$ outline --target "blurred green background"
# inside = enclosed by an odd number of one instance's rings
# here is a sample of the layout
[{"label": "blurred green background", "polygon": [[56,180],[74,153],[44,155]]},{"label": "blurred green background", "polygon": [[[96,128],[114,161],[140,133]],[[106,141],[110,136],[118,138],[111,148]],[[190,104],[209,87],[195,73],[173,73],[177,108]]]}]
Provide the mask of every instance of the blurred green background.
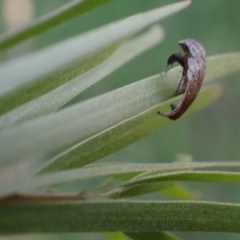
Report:
[{"label": "blurred green background", "polygon": [[[240,81],[240,72],[227,78],[219,80],[223,87],[223,95],[219,100],[205,109],[190,116],[181,118],[162,130],[124,149],[101,160],[102,161],[151,162],[170,162],[176,160],[178,154],[190,154],[194,161],[205,161],[238,160],[240,155],[240,129],[239,125],[240,119]],[[158,73],[165,68],[167,59],[172,52],[180,49],[177,42],[186,38],[194,38],[205,46],[208,56],[227,52],[240,51],[240,19],[239,15],[240,9],[240,0],[234,0],[229,1],[223,0],[193,0],[190,7],[175,15],[168,18],[161,22],[166,34],[165,40],[157,46],[124,66],[74,99],[71,103],[75,103],[111,90]],[[108,23],[134,14],[177,1],[157,0],[114,0],[108,4],[71,21],[43,34],[39,37],[30,40],[8,51],[3,52],[0,57],[1,61],[31,52],[70,37]],[[225,202],[239,202],[240,191],[238,184],[192,184],[185,183],[190,189],[202,192],[201,199]],[[18,2],[26,2],[31,4],[33,18],[39,17],[71,0],[14,0]],[[178,233],[185,239],[239,239],[239,235],[231,234],[214,234]],[[13,0],[1,0],[0,30],[1,34],[9,28],[6,13],[6,3]],[[96,235],[88,234],[83,236],[75,235],[77,239],[101,239]],[[22,13],[17,11],[14,15]]]}]

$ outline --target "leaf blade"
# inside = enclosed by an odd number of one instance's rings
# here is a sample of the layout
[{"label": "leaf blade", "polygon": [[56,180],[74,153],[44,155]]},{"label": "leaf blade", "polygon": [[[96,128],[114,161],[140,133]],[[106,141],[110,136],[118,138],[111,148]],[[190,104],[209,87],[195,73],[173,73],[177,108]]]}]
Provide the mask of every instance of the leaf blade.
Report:
[{"label": "leaf blade", "polygon": [[[98,64],[105,60],[121,45],[122,41],[113,44],[83,59],[82,58],[78,59],[73,63],[68,65],[69,66],[64,66],[60,69],[50,74],[41,77],[36,81],[21,88],[15,92],[11,93],[0,100],[0,115],[1,115],[17,107],[34,99],[44,95],[50,91],[55,91],[53,90],[57,88],[62,86],[60,85],[70,82],[70,80],[87,71],[94,67]],[[45,61],[48,62],[47,58]]]},{"label": "leaf blade", "polygon": [[155,240],[178,240],[180,239],[175,236],[171,234],[165,232],[151,233],[143,232],[139,233],[131,232],[133,233],[128,232],[124,234],[128,235],[127,236],[131,237],[131,239],[136,240],[144,240],[148,239]]},{"label": "leaf blade", "polygon": [[82,59],[90,55],[103,49],[103,48],[120,41],[156,22],[186,7],[190,4],[190,0],[178,3],[172,4],[143,13],[137,14],[126,19],[120,20],[115,22],[91,31],[80,36],[74,37],[63,42],[43,50],[37,54],[35,53],[25,57],[9,62],[5,63],[0,66],[0,91],[0,97],[6,96],[8,94],[17,90],[26,84],[35,82],[39,80],[39,78],[58,70],[67,65],[71,64],[81,58]]},{"label": "leaf blade", "polygon": [[129,240],[129,238],[125,237],[127,236],[120,232],[106,232],[108,233],[103,233],[104,236],[109,240]]},{"label": "leaf blade", "polygon": [[[0,133],[0,140],[2,148],[0,155],[2,163],[12,161],[17,158],[19,159],[24,156],[28,156],[34,154],[44,154],[53,151],[77,141],[82,141],[109,128],[150,108],[156,104],[170,98],[174,95],[181,74],[177,68],[167,74],[163,74],[151,77],[105,94],[60,111],[50,116],[39,118],[33,121],[29,121],[28,124],[21,124],[16,127],[4,132]],[[235,54],[227,54],[231,58],[233,62],[240,57],[239,53]],[[240,66],[235,64],[233,72],[240,71]],[[61,129],[65,122],[72,122],[65,129]],[[8,148],[15,142],[15,152]],[[212,79],[209,75],[211,68],[205,77],[209,81]],[[224,62],[225,55],[217,57],[219,60]],[[213,65],[218,65],[220,61],[212,60]],[[163,125],[168,122],[164,119],[159,118]],[[215,97],[219,96],[219,91],[216,90]],[[89,163],[88,159],[83,164]],[[228,70],[224,74],[229,74]],[[63,134],[66,137],[62,138]],[[52,142],[55,141],[54,146]],[[221,74],[223,75],[224,69]],[[51,141],[51,146],[49,144]]]},{"label": "leaf blade", "polygon": [[135,232],[183,231],[227,232],[240,232],[239,223],[235,220],[240,218],[240,204],[227,204],[208,202],[175,201],[163,202],[123,201],[99,201],[81,202],[77,201],[61,202],[58,203],[54,202],[39,202],[33,203],[29,202],[14,204],[0,204],[0,234],[15,233],[24,233],[77,232],[101,232],[112,231]]},{"label": "leaf blade", "polygon": [[[98,100],[106,95],[101,95],[101,96],[62,110],[54,114],[36,119],[16,126],[0,133],[0,144],[1,148],[0,155],[0,164],[1,164],[18,159],[28,156],[40,156],[60,149],[74,143],[85,139],[106,129],[131,116],[136,114],[136,112],[146,107],[147,104],[151,105],[153,100],[151,99],[147,102],[144,96],[138,96],[142,101],[137,103],[132,94],[130,97],[134,99],[131,105],[128,101],[121,99],[119,103],[113,104],[113,101],[109,102],[107,97],[105,103]],[[158,105],[147,111],[146,116],[149,120],[154,121],[155,125],[148,126],[148,129],[142,129],[146,132],[145,136],[150,132],[171,122],[165,118],[159,118],[156,113],[159,107]],[[219,96],[219,87],[208,89],[199,94],[199,96],[195,106],[199,107],[204,106]],[[137,119],[139,124],[143,123],[140,115]],[[169,102],[164,102],[165,108],[167,108]],[[66,122],[72,123],[62,128]],[[116,99],[115,90],[111,94],[115,95],[115,101]],[[66,162],[61,160],[61,164],[66,164]],[[11,147],[14,143],[14,152]],[[97,100],[93,106],[92,102]],[[156,101],[160,96],[156,96]],[[120,91],[124,91],[123,87]],[[125,106],[124,110],[121,106]],[[104,110],[101,111],[102,106]],[[138,93],[139,89],[135,92]],[[135,126],[139,127],[140,125]]]},{"label": "leaf blade", "polygon": [[[166,112],[172,100],[161,104],[159,104],[143,112],[115,125],[108,129],[84,141],[56,156],[43,166],[41,172],[55,171],[63,169],[68,169],[83,166],[125,147],[147,136],[171,123],[167,118],[160,118],[157,116],[157,112],[161,106],[164,107]],[[194,105],[189,109],[188,114],[195,110],[202,108],[218,97],[219,93],[219,88],[214,89],[210,89],[200,92],[199,96]],[[179,99],[179,97],[173,100]],[[201,102],[204,105],[200,105]]]},{"label": "leaf blade", "polygon": [[203,163],[193,162],[191,163],[169,163],[146,164],[134,163],[97,164],[89,165],[85,167],[78,169],[69,170],[61,171],[53,173],[34,176],[33,178],[20,181],[14,184],[5,186],[0,188],[0,197],[8,196],[15,193],[36,191],[37,189],[51,187],[58,184],[66,183],[74,181],[87,179],[99,177],[112,177],[117,178],[121,177],[127,174],[136,175],[140,177],[143,175],[137,175],[143,172],[146,173],[160,171],[164,172],[173,171],[179,171],[192,169],[211,168],[221,167],[225,169],[229,167],[240,167],[240,162],[209,162]]},{"label": "leaf blade", "polygon": [[11,47],[27,39],[42,33],[52,28],[69,20],[87,12],[97,7],[112,1],[113,0],[84,0],[86,1],[79,0],[75,0],[64,5],[58,9],[53,11],[50,13],[38,19],[37,19],[26,25],[13,31],[6,33],[0,37],[0,51]]},{"label": "leaf blade", "polygon": [[168,181],[189,181],[208,182],[229,183],[236,182],[240,181],[240,172],[234,172],[212,171],[194,171],[188,170],[186,171],[180,171],[158,174],[154,175],[154,174],[144,177],[136,178],[124,183],[117,188],[117,187],[106,193],[106,195],[114,198],[129,197],[136,196],[170,187],[172,186],[172,183]]},{"label": "leaf blade", "polygon": [[81,75],[64,84],[50,92],[19,107],[11,111],[0,117],[0,129],[17,123],[51,113],[57,110],[77,95],[92,85],[99,81],[130,60],[145,51],[154,46],[160,41],[164,38],[164,33],[163,29],[159,26],[155,26],[143,34],[126,42],[122,45],[108,58],[97,66]]},{"label": "leaf blade", "polygon": [[[68,162],[70,167],[77,167],[82,166],[91,162],[99,158],[103,157],[112,152],[112,151],[108,152],[102,144],[110,135],[103,133],[103,137],[101,140],[101,136],[97,135],[86,141],[75,146],[52,159],[51,162],[58,161],[66,162],[66,159],[72,159]],[[206,60],[208,65],[205,80],[204,82],[207,83],[217,78],[232,74],[240,70],[238,60],[238,58],[240,62],[240,53],[228,53],[210,57]],[[178,67],[170,71],[166,77],[169,78],[159,87],[157,85],[157,79],[149,78],[149,81],[152,81],[153,88],[159,88],[164,89],[158,94],[164,97],[159,101],[165,100],[174,94],[174,92],[177,86],[174,82],[174,80],[176,84],[181,77],[180,68]],[[92,157],[88,158],[87,150],[91,152],[91,156]],[[77,157],[74,157],[75,155],[81,157],[82,161],[78,161]],[[115,151],[121,149],[121,147],[116,147]],[[71,161],[77,163],[71,166]],[[121,131],[116,131],[117,134],[121,134]],[[140,88],[136,83],[135,88]],[[65,169],[65,167],[60,166],[60,169]],[[148,89],[147,84],[143,88]],[[95,145],[96,147],[96,151],[93,151]],[[85,154],[81,154],[84,152],[84,148],[86,150]],[[163,91],[169,91],[168,93]],[[125,99],[128,96],[124,96]],[[144,94],[143,92],[139,94]],[[101,155],[101,151],[103,152]]]}]

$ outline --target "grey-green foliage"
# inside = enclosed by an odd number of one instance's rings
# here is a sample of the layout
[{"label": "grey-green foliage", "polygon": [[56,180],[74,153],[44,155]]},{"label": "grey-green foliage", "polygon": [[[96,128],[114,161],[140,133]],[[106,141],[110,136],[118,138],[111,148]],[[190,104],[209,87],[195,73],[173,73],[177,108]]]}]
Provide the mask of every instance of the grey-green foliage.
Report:
[{"label": "grey-green foliage", "polygon": [[8,32],[4,34],[0,37],[0,50],[4,50],[21,42],[31,37],[35,36],[71,19],[87,12],[95,8],[112,1],[113,0],[75,0],[66,4],[62,7],[38,19],[37,19],[22,27],[13,31]]},{"label": "grey-green foliage", "polygon": [[[30,181],[26,179],[0,189],[0,196],[5,197],[15,193],[15,192],[34,191],[44,188],[54,186],[63,183],[100,177],[111,177],[119,179],[128,179],[134,177],[132,181],[124,183],[124,186],[134,186],[133,182],[134,183],[147,183],[161,180],[165,178],[175,178],[170,180],[180,179],[179,173],[188,173],[190,172],[197,180],[202,181],[201,174],[189,171],[193,169],[210,168],[222,167],[226,168],[233,167],[240,167],[240,163],[236,162],[217,162],[203,163],[192,162],[188,163],[159,164],[137,164],[131,163],[95,164],[86,166],[82,168],[76,168],[71,170],[57,171],[53,173],[44,174],[33,177]],[[227,175],[227,179],[222,179],[226,181],[232,177],[233,180],[238,181],[238,175],[235,174],[231,175]],[[221,174],[217,174],[220,175],[217,181],[221,180]],[[202,172],[203,177],[205,172]],[[211,179],[214,181],[215,177]],[[207,178],[209,176],[206,174]],[[206,180],[210,180],[210,178]]]},{"label": "grey-green foliage", "polygon": [[[159,26],[155,26],[146,33],[140,36],[125,42],[109,57],[96,66],[87,71],[92,65],[81,67],[76,63],[69,73],[70,77],[67,77],[67,73],[59,74],[53,74],[58,84],[61,79],[68,79],[72,81],[65,83],[62,82],[60,86],[51,91],[20,106],[0,117],[0,129],[11,125],[55,112],[70,100],[79,94],[111,73],[125,63],[151,47],[159,43],[162,38],[163,40],[164,32]],[[76,74],[74,69],[81,69],[85,71],[83,74],[79,74],[74,78],[73,73]],[[109,53],[119,45],[118,43],[104,50]],[[93,58],[100,60],[98,56],[94,54]],[[54,85],[51,78],[51,86]],[[44,90],[46,93],[45,85],[44,85]],[[29,93],[27,95],[29,98]]]},{"label": "grey-green foliage", "polygon": [[[103,26],[18,59],[1,63],[0,69],[0,172],[5,180],[4,176],[12,177],[11,183],[0,181],[0,234],[78,232],[108,232],[113,231],[125,233],[104,233],[108,239],[127,239],[127,235],[133,239],[177,239],[176,237],[161,231],[206,231],[239,232],[240,204],[227,204],[191,201],[172,201],[166,202],[119,200],[152,192],[161,192],[167,196],[173,196],[178,199],[195,199],[194,193],[181,186],[177,181],[236,182],[240,181],[240,172],[225,169],[230,167],[239,168],[239,162],[226,162],[155,164],[109,163],[84,166],[131,144],[161,129],[172,122],[166,118],[157,115],[157,110],[168,111],[170,103],[179,101],[181,96],[173,97],[182,73],[178,66],[167,73],[158,74],[65,108],[59,109],[73,98],[133,58],[159,43],[165,38],[163,28],[157,26],[137,36],[133,36],[162,19],[183,9],[189,5],[191,1],[183,1],[132,16]],[[92,9],[110,1],[106,0],[99,1],[91,0],[80,1],[76,0],[22,28],[0,37],[0,50],[10,47]],[[205,83],[236,72],[240,70],[240,53],[230,53],[208,57]],[[202,109],[218,98],[221,93],[221,88],[217,83],[204,87],[186,115]],[[24,159],[40,159],[44,156],[49,160],[36,172],[25,173],[21,181],[11,173]],[[63,191],[61,185],[78,181],[85,181],[92,178],[96,178],[104,182],[93,188],[87,187],[84,192],[77,184],[78,195],[65,192],[52,192],[51,186]],[[11,167],[5,168],[8,163],[12,163]],[[205,168],[214,168],[207,172]],[[54,155],[50,160],[49,154]]]},{"label": "grey-green foliage", "polygon": [[5,234],[14,233],[43,233],[56,232],[60,233],[69,232],[98,232],[113,231],[134,232],[159,232],[168,230],[187,231],[204,231],[227,232],[240,232],[238,220],[240,216],[240,205],[236,204],[229,204],[192,201],[169,201],[165,202],[147,201],[122,201],[118,200],[112,201],[106,200],[99,201],[80,201],[38,202],[34,203],[28,202],[22,204],[0,205],[1,216],[0,227],[0,232]]}]

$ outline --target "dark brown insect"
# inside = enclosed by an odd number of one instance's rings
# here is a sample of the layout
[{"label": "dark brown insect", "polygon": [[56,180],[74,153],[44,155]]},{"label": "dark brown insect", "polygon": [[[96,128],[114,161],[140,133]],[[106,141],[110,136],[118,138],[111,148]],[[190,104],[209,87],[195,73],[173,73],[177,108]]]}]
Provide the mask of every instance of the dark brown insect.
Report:
[{"label": "dark brown insect", "polygon": [[179,83],[176,93],[177,94],[183,81],[183,92],[184,94],[179,104],[176,105],[172,104],[171,105],[172,112],[165,114],[158,112],[159,115],[168,117],[169,119],[174,120],[178,119],[189,107],[195,99],[199,92],[204,78],[206,67],[206,54],[205,50],[201,44],[196,41],[192,39],[185,39],[178,42],[178,43],[182,48],[184,52],[183,56],[178,52],[171,54],[167,62],[167,66],[166,71],[172,66],[174,62],[178,62],[182,66],[183,70],[182,77]]}]

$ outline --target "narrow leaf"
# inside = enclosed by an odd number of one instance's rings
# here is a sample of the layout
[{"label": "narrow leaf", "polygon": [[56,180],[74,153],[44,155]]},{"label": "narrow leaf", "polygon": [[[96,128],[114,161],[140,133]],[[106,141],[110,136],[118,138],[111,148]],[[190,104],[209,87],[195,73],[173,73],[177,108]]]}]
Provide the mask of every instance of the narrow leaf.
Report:
[{"label": "narrow leaf", "polygon": [[136,178],[127,182],[122,185],[125,186],[130,186],[137,185],[141,183],[145,184],[160,181],[193,181],[214,182],[239,182],[240,180],[240,173],[238,172],[234,172],[212,171],[197,171],[185,170],[187,171],[167,172],[169,173],[155,174],[149,175],[145,177],[140,178]]},{"label": "narrow leaf", "polygon": [[[167,118],[157,116],[157,112],[160,108],[167,112],[170,104],[170,103],[179,101],[180,97],[174,99],[155,106],[144,112],[137,115],[134,115],[130,118],[76,145],[66,151],[55,157],[46,164],[40,172],[56,171],[62,169],[66,169],[78,167],[85,165],[125,147],[153,133],[171,123]],[[217,98],[219,94],[219,88],[204,89],[199,95],[198,98],[189,110],[187,114],[200,109],[204,107]],[[141,102],[145,105],[149,100],[149,105],[162,96],[153,93],[152,99],[147,97]],[[134,101],[132,111],[135,111],[138,103]],[[153,92],[159,88],[157,86],[156,88],[149,90]],[[129,104],[123,108],[131,107]],[[139,97],[143,95],[139,92]]]},{"label": "narrow leaf", "polygon": [[48,14],[43,16],[38,19],[34,20],[26,25],[12,31],[7,32],[0,37],[0,51],[6,49],[23,41],[27,39],[40,34],[54,27],[89,11],[101,5],[108,3],[113,0],[74,0],[53,11]]},{"label": "narrow leaf", "polygon": [[184,186],[178,183],[177,185],[177,183],[172,186],[168,188],[162,189],[161,192],[164,196],[167,196],[175,199],[184,200],[191,200],[196,199],[196,198],[195,194],[188,189]]},{"label": "narrow leaf", "polygon": [[5,63],[0,66],[0,97],[6,96],[9,92],[13,92],[28,83],[36,82],[39,78],[51,73],[77,61],[77,60],[85,58],[91,54],[97,52],[110,45],[120,41],[129,36],[170,15],[181,10],[189,5],[191,1],[184,1],[159,8],[143,13],[137,14],[126,19],[120,20],[84,34],[70,39],[41,51],[22,58]]},{"label": "narrow leaf", "polygon": [[[153,127],[151,122],[144,119],[144,115],[139,115],[138,117],[125,121],[117,125],[78,144],[52,159],[46,167],[44,171],[55,171],[61,169],[73,168],[85,165],[114,152],[150,134],[149,132],[149,128]],[[122,96],[117,101],[119,102],[136,93],[135,99],[141,96],[147,96],[151,94],[152,96],[150,104],[153,105],[172,97],[177,87],[178,82],[181,77],[181,71],[179,67],[175,68],[166,75],[154,76],[140,82],[134,83],[123,88],[118,92]],[[218,78],[234,73],[240,70],[240,65],[236,63],[240,60],[240,53],[228,53],[207,58],[207,70],[205,80],[206,83]],[[164,126],[170,122],[165,122],[164,125],[159,126],[158,129]],[[136,104],[132,107],[136,110]],[[132,88],[131,93],[127,90]],[[161,90],[158,92],[154,93],[155,90]],[[144,122],[145,120],[147,122],[143,127]],[[117,91],[115,94],[114,98],[116,98]],[[143,134],[144,130],[148,133]],[[142,88],[144,91],[139,92]],[[146,105],[146,97],[144,102]],[[103,101],[101,98],[99,101]],[[160,121],[159,124],[163,124]]]},{"label": "narrow leaf", "polygon": [[[87,138],[92,137],[90,140],[98,142],[100,140],[101,148],[107,152],[99,151],[93,152],[92,144],[87,146],[92,148],[84,148],[89,154],[91,151],[91,160],[87,157],[81,160],[80,166],[93,161],[100,156],[105,156],[110,153],[112,148],[103,145],[109,138],[108,134],[101,136],[100,132],[142,112],[148,110],[147,114],[137,116],[135,123],[140,125],[133,125],[137,127],[144,123],[140,116],[145,117],[149,122],[153,121],[158,126],[154,129],[155,125],[148,124],[147,128],[141,129],[138,137],[132,137],[131,130],[133,126],[131,121],[122,126],[125,128],[124,134],[130,134],[128,145],[150,134],[153,129],[155,131],[169,123],[166,118],[155,117],[160,105],[156,105],[174,96],[181,74],[180,70],[175,69],[167,74],[164,73],[129,85],[62,110],[54,114],[31,121],[26,124],[22,124],[5,131],[0,134],[0,144],[1,148],[0,155],[0,162],[3,163],[25,157],[46,154],[58,150],[71,144],[85,140],[84,144],[88,142]],[[199,107],[205,106],[219,95],[219,90],[214,90],[208,89],[201,93],[193,106]],[[240,54],[226,54],[212,60],[218,65],[221,58],[225,63],[225,56],[233,60],[238,58]],[[62,155],[57,157],[57,159],[64,158],[69,151],[74,150],[78,151],[78,148],[73,147]],[[113,145],[119,150],[127,145],[123,143],[119,146],[120,142]],[[179,100],[179,97],[163,104],[166,108],[161,111],[167,111],[167,107],[169,103],[175,100]],[[118,124],[118,134],[122,133],[121,124]],[[66,164],[65,158],[63,162],[62,159],[58,165]],[[240,70],[240,64],[233,70],[235,71]],[[203,93],[205,95],[200,102],[200,97]],[[11,145],[14,145],[15,151],[12,151]],[[206,75],[207,81],[212,79]],[[156,107],[149,110],[154,104]],[[226,68],[226,74],[230,72]],[[74,161],[67,161],[71,164]],[[54,169],[63,169],[58,167]],[[67,125],[65,123],[72,123]]]},{"label": "narrow leaf", "polygon": [[121,188],[116,188],[112,190],[105,193],[104,192],[104,196],[112,198],[122,198],[126,197],[128,198],[150,193],[160,191],[160,193],[164,195],[175,199],[186,200],[190,200],[194,199],[192,192],[191,192],[179,184],[175,182],[169,181],[154,181],[156,182],[151,182],[136,184],[129,186],[125,186]]},{"label": "narrow leaf", "polygon": [[240,204],[227,204],[208,202],[170,201],[166,202],[120,201],[70,201],[56,202],[52,201],[50,202],[21,202],[8,204],[4,203],[0,203],[0,234],[39,233],[89,232],[105,232],[109,231],[138,232],[186,231],[223,232],[240,232],[239,222],[235,220],[240,218]]},{"label": "narrow leaf", "polygon": [[207,60],[207,65],[206,76],[204,81],[205,83],[216,79],[224,77],[231,74],[235,73],[239,71],[239,66],[238,62],[240,61],[240,53],[238,52],[234,52],[236,53],[226,53],[213,56],[209,57]]},{"label": "narrow leaf", "polygon": [[[123,197],[130,197],[147,193],[158,190],[158,185],[160,191],[163,186],[168,187],[168,181],[190,181],[211,182],[229,183],[234,182],[240,182],[240,172],[220,172],[214,171],[216,172],[204,171],[192,171],[184,171],[164,173],[140,178],[137,178],[124,183],[119,187],[114,189],[105,195],[116,198]],[[161,184],[166,181],[167,182],[162,185]]]},{"label": "narrow leaf", "polygon": [[154,26],[156,27],[151,28],[148,32],[128,41],[124,44],[106,60],[94,68],[59,87],[52,91],[17,108],[11,111],[0,117],[0,128],[1,128],[23,121],[27,119],[31,119],[39,116],[48,114],[55,111],[61,107],[77,95],[92,85],[99,81],[130,60],[145,51],[157,44],[164,36],[163,30],[158,26]]},{"label": "narrow leaf", "polygon": [[85,167],[78,169],[69,170],[61,171],[55,173],[45,174],[21,181],[11,185],[0,188],[0,195],[1,197],[9,195],[20,192],[28,192],[35,191],[41,188],[45,188],[53,186],[59,184],[83,179],[87,179],[99,177],[110,177],[119,178],[127,174],[131,174],[133,176],[143,172],[152,173],[159,171],[165,172],[195,169],[204,168],[221,167],[225,168],[230,167],[240,167],[240,162],[213,162],[199,163],[195,162],[193,163],[169,163],[145,164],[133,163],[97,164],[89,165]]},{"label": "narrow leaf", "polygon": [[[135,89],[129,88],[130,92],[124,87],[119,90],[113,91],[109,93],[89,100],[63,110],[51,115],[33,120],[16,126],[0,133],[0,144],[1,148],[0,155],[0,163],[5,163],[9,161],[18,160],[28,156],[36,156],[46,154],[60,149],[76,142],[83,140],[108,128],[129,117],[136,115],[135,117],[126,122],[123,126],[125,130],[121,129],[121,123],[118,127],[118,136],[123,139],[119,148],[123,148],[133,142],[138,140],[163,127],[170,123],[168,119],[159,117],[157,114],[160,104],[137,116],[136,113],[152,105],[154,101],[161,99],[161,95],[156,95],[156,92],[163,90],[156,88]],[[192,111],[201,108],[205,106],[218,97],[219,93],[219,88],[209,88],[200,93],[198,99],[192,107]],[[65,161],[66,153],[56,159],[64,158],[54,165],[54,169],[62,169],[59,166],[68,164],[69,169],[70,158]],[[117,95],[116,92],[130,94],[125,99],[121,94]],[[102,143],[107,144],[106,140],[113,139],[112,135],[110,138],[101,139]],[[150,96],[145,96],[144,93],[149,89],[151,94]],[[128,131],[134,127],[136,136]],[[92,149],[86,149],[90,153],[93,158],[94,155]],[[165,102],[164,105],[166,110],[170,102]],[[91,161],[83,159],[82,165]],[[130,133],[129,140],[125,135]],[[143,85],[145,85],[149,81],[143,81]],[[138,94],[135,97],[133,93]],[[11,149],[14,145],[14,151]],[[116,139],[117,135],[113,137]],[[175,99],[179,100],[179,97]]]},{"label": "narrow leaf", "polygon": [[[73,79],[99,64],[106,59],[120,46],[123,41],[118,42],[113,44],[83,59],[81,58],[66,66],[64,66],[60,69],[51,74],[42,77],[37,81],[27,85],[23,88],[22,88],[15,92],[11,93],[4,97],[0,101],[0,115],[1,115],[29,101],[33,99],[41,96],[57,88]],[[45,62],[48,62],[48,59],[45,59]],[[43,73],[46,69],[42,69]],[[27,72],[24,73],[28,74]]]},{"label": "narrow leaf", "polygon": [[110,232],[102,234],[107,238],[105,239],[112,240],[126,240],[130,239],[123,234],[124,233],[116,232]]},{"label": "narrow leaf", "polygon": [[109,198],[125,198],[137,196],[162,190],[167,189],[174,186],[175,183],[174,182],[166,181],[164,182],[153,182],[144,184],[144,183],[133,185],[128,187],[127,185],[123,187],[118,188],[114,188],[114,189],[102,195]]},{"label": "narrow leaf", "polygon": [[171,234],[163,232],[156,232],[158,233],[150,232],[139,232],[141,233],[133,232],[127,232],[129,233],[124,233],[128,236],[132,238],[130,239],[137,240],[148,240],[146,239],[153,240],[178,240],[180,239]]}]

